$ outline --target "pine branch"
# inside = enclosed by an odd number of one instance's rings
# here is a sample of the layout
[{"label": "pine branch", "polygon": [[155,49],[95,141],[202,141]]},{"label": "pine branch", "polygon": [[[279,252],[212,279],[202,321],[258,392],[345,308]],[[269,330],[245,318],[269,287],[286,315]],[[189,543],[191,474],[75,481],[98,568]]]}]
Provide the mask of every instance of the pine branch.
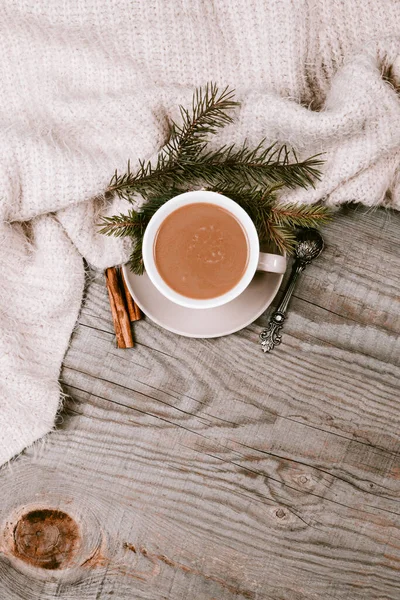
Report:
[{"label": "pine branch", "polygon": [[107,191],[116,193],[121,197],[127,200],[131,200],[135,193],[145,196],[149,193],[159,193],[168,186],[187,183],[192,184],[198,180],[198,173],[191,173],[190,165],[195,162],[197,158],[207,145],[209,135],[214,135],[218,129],[232,122],[232,117],[227,113],[240,104],[232,99],[235,91],[226,87],[220,94],[216,83],[208,83],[204,90],[197,88],[193,96],[191,112],[182,106],[179,107],[182,119],[182,125],[172,122],[169,140],[159,154],[155,165],[150,162],[139,161],[139,168],[136,174],[131,174],[129,162],[127,173],[120,176],[116,170]]},{"label": "pine branch", "polygon": [[318,227],[327,223],[330,219],[330,214],[326,207],[320,204],[314,205],[305,205],[283,204],[278,203],[273,206],[271,210],[271,218],[278,226],[293,227]]},{"label": "pine branch", "polygon": [[216,151],[205,154],[198,160],[196,166],[191,169],[197,168],[199,177],[203,169],[204,179],[218,181],[223,184],[234,181],[239,184],[244,182],[249,185],[264,185],[272,183],[282,183],[291,188],[314,186],[314,180],[320,178],[319,168],[323,163],[319,155],[313,156],[303,161],[299,162],[294,151],[284,146],[278,148],[275,144],[265,148],[263,140],[255,149],[251,150],[244,144],[240,149],[236,149],[234,145],[227,147],[223,147]]},{"label": "pine branch", "polygon": [[129,263],[135,273],[143,273],[142,246],[144,232],[151,217],[166,201],[190,188],[206,186],[231,198],[243,207],[255,224],[260,240],[271,240],[281,251],[292,252],[295,245],[295,227],[315,227],[325,223],[329,217],[329,210],[321,205],[297,206],[278,201],[277,192],[283,187],[306,187],[314,185],[314,181],[320,178],[320,168],[323,162],[318,154],[299,162],[294,150],[275,144],[266,147],[263,141],[253,149],[245,143],[239,148],[234,145],[223,146],[214,150],[207,150],[209,138],[217,133],[218,129],[232,122],[231,111],[239,104],[234,101],[233,90],[226,88],[220,93],[215,84],[210,83],[203,89],[199,88],[194,92],[191,109],[180,107],[181,123],[172,122],[168,141],[158,154],[156,161],[139,161],[139,167],[136,173],[132,173],[128,162],[127,172],[121,175],[116,171],[107,190],[131,202],[138,196],[142,196],[143,204],[138,210],[129,210],[127,214],[102,218],[100,233],[108,235],[132,237],[134,244]]},{"label": "pine branch", "polygon": [[123,214],[115,215],[111,217],[103,217],[99,225],[101,228],[98,233],[110,236],[112,235],[116,237],[127,237],[125,236],[133,237],[140,236],[144,231],[145,225],[141,221],[137,212],[133,210],[129,210],[127,215]]},{"label": "pine branch", "polygon": [[196,90],[193,96],[191,111],[181,106],[182,125],[172,122],[169,140],[157,157],[156,163],[139,161],[139,168],[136,174],[131,173],[129,162],[127,172],[121,176],[115,171],[107,192],[114,192],[124,199],[132,200],[137,193],[146,198],[148,195],[161,194],[167,188],[173,186],[192,186],[204,184],[213,185],[224,185],[234,182],[238,185],[242,183],[264,185],[280,182],[292,188],[297,186],[306,187],[314,184],[314,180],[319,178],[322,161],[317,155],[299,162],[294,151],[285,146],[279,147],[275,144],[265,147],[263,140],[255,149],[250,149],[245,143],[242,147],[224,146],[214,151],[205,152],[209,136],[214,135],[218,129],[233,121],[229,112],[239,103],[233,102],[233,90],[225,88],[220,94],[216,85],[211,83],[206,86],[204,91],[200,88]]},{"label": "pine branch", "polygon": [[139,161],[139,168],[136,174],[131,174],[129,162],[127,172],[120,176],[116,170],[110,182],[107,192],[112,193],[116,193],[119,197],[132,202],[137,194],[145,198],[152,194],[163,193],[166,188],[176,185],[185,183],[185,176],[179,166],[172,164],[168,164],[166,156],[160,153],[157,159],[157,163],[154,167],[151,162]]},{"label": "pine branch", "polygon": [[215,134],[218,129],[233,121],[229,112],[240,104],[233,100],[234,91],[227,86],[220,94],[216,83],[208,83],[204,90],[197,88],[193,96],[191,112],[182,106],[179,107],[182,120],[182,125],[172,122],[170,139],[165,148],[167,154],[177,163],[182,156],[193,161],[207,145],[209,136]]}]

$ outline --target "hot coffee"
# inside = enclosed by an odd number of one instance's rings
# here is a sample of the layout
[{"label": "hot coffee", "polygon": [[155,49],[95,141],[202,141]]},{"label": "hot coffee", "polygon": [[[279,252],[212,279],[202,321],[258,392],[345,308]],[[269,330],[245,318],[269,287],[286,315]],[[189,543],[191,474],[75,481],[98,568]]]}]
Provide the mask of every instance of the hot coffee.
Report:
[{"label": "hot coffee", "polygon": [[181,295],[195,299],[209,299],[223,295],[236,286],[242,278],[247,268],[249,252],[247,236],[242,226],[233,214],[215,204],[204,202],[185,205],[169,214],[160,225],[156,235],[153,248],[155,265],[160,275],[167,285]]}]

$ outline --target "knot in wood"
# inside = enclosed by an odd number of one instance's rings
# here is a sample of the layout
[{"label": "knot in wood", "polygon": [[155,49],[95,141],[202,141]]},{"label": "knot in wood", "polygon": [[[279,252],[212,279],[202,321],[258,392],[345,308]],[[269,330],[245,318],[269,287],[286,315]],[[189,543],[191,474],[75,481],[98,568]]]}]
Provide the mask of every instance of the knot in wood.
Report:
[{"label": "knot in wood", "polygon": [[71,564],[80,546],[81,537],[77,523],[66,513],[58,510],[45,509],[28,512],[19,519],[14,529],[14,555],[33,566],[45,569],[63,569]]},{"label": "knot in wood", "polygon": [[309,479],[309,477],[308,476],[303,474],[303,475],[300,476],[298,480],[300,484],[304,485],[308,483]]},{"label": "knot in wood", "polygon": [[280,519],[284,518],[286,515],[285,511],[281,508],[280,508],[276,510],[276,517]]}]

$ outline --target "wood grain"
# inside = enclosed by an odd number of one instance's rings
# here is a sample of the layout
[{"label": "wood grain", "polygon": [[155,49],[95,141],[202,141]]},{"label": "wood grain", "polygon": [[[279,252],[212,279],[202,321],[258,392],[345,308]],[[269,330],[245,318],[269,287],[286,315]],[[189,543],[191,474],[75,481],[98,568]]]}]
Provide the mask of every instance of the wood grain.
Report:
[{"label": "wood grain", "polygon": [[[400,214],[345,209],[324,232],[328,248],[304,274],[292,302],[281,346],[268,356],[262,353],[256,341],[267,315],[236,335],[213,340],[191,340],[168,333],[145,318],[135,324],[136,347],[130,352],[116,349],[103,275],[93,279],[62,372],[63,389],[68,395],[56,431],[0,472],[0,598],[6,600],[104,600],[108,599],[285,600],[397,600],[400,596],[400,407]],[[65,525],[42,519],[40,527],[41,543],[22,527],[36,513],[69,516],[75,542],[66,539]],[[43,568],[26,559],[39,551],[42,562],[57,568]]]}]

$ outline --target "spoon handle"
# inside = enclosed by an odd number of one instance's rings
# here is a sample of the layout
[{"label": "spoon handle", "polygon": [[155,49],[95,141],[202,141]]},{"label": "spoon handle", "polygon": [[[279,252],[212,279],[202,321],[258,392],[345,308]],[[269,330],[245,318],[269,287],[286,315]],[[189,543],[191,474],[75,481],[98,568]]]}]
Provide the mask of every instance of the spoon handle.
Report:
[{"label": "spoon handle", "polygon": [[296,260],[290,277],[282,300],[276,311],[271,316],[267,327],[260,334],[261,345],[264,352],[268,352],[281,343],[282,339],[280,332],[282,328],[286,317],[286,313],[289,302],[294,290],[298,278],[300,274],[305,268],[307,263],[301,260]]}]

